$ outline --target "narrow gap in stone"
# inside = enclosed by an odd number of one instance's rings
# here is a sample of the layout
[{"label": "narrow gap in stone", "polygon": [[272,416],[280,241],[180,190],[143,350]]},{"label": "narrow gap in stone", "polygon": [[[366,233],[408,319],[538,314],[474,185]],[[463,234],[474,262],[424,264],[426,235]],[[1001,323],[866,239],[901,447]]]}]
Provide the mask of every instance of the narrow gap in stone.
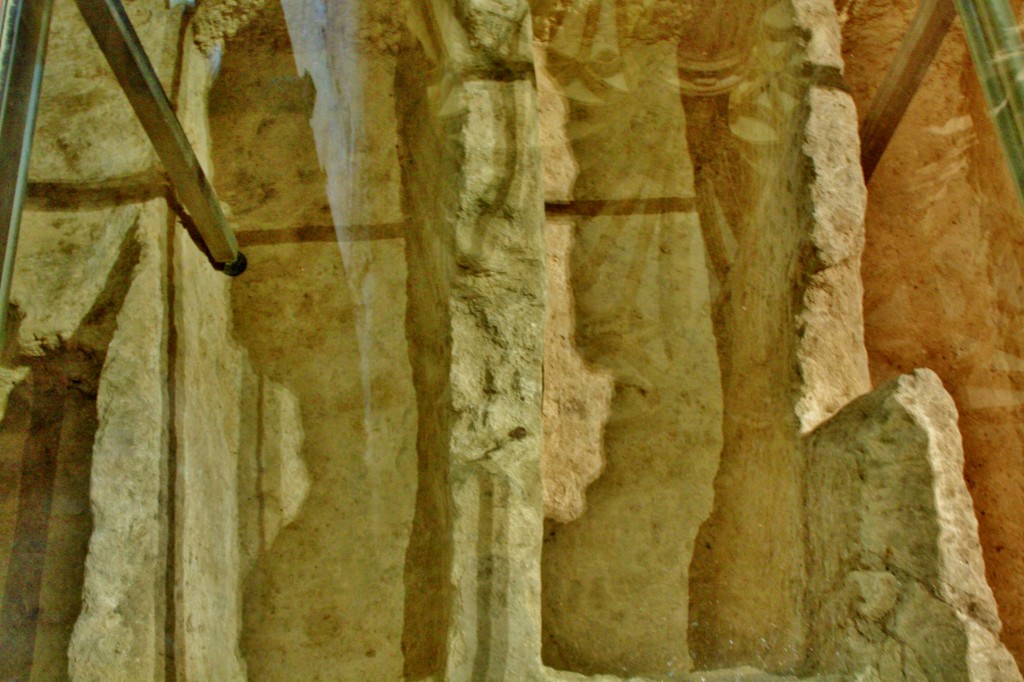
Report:
[{"label": "narrow gap in stone", "polygon": [[442,153],[441,135],[424,122],[432,122],[427,88],[432,70],[419,44],[402,46],[396,71],[395,92],[400,94],[395,103],[399,126],[403,213],[407,218],[405,251],[408,268],[406,332],[419,413],[417,440],[418,480],[415,511],[404,571],[405,611],[402,639],[405,679],[414,681],[443,673],[446,663],[447,638],[451,620],[449,576],[451,565],[450,526],[448,492],[449,420],[444,410],[451,362],[448,313],[444,306],[446,270],[444,236],[433,226],[439,211],[439,193],[430,189],[444,175],[435,166]]},{"label": "narrow gap in stone", "polygon": [[165,602],[164,618],[159,636],[162,641],[161,649],[164,657],[165,681],[170,682],[177,680],[177,611],[176,607],[177,583],[178,534],[177,529],[178,485],[177,457],[178,443],[176,423],[177,407],[176,397],[178,380],[177,369],[178,344],[176,319],[175,234],[178,226],[175,214],[172,210],[167,210],[166,255],[167,308],[165,325],[167,336],[166,360],[167,364],[167,412],[166,416],[167,426],[166,463],[163,468],[165,479],[163,486],[165,496],[166,558],[163,593]]}]

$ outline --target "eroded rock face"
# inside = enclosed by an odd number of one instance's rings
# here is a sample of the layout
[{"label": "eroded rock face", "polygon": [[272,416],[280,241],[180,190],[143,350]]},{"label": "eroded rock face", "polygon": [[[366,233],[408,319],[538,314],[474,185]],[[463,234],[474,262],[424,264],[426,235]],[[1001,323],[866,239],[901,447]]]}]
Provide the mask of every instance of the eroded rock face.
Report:
[{"label": "eroded rock face", "polygon": [[544,450],[542,461],[545,517],[564,523],[577,519],[586,509],[586,488],[600,476],[604,466],[604,427],[609,415],[614,385],[610,373],[593,370],[584,363],[575,350],[575,318],[568,266],[573,240],[574,223],[558,219],[548,221],[545,226],[547,252],[548,310],[545,343],[543,412],[544,416]]},{"label": "eroded rock face", "polygon": [[[55,2],[36,132],[33,146],[30,176],[33,181],[83,183],[147,177],[160,169],[156,154],[100,51],[73,2]],[[167,90],[171,88],[178,51],[178,40],[181,22],[181,8],[169,9],[165,0],[138,0],[125,3],[126,10],[154,67]]]},{"label": "eroded rock face", "polygon": [[415,162],[442,171],[442,192],[434,177],[411,165],[412,184],[405,188],[412,207],[409,262],[425,291],[410,312],[439,331],[451,344],[434,342],[420,348],[414,361],[419,391],[429,390],[440,399],[433,424],[421,422],[421,434],[435,437],[420,454],[431,454],[426,481],[442,481],[443,522],[450,537],[444,577],[448,623],[442,664],[434,669],[448,679],[541,679],[539,570],[543,511],[540,472],[543,427],[541,414],[544,331],[545,272],[540,151],[536,96],[530,73],[532,44],[525,1],[469,0],[456,3],[432,1],[416,12],[413,25],[429,70],[425,90],[415,120],[421,139],[406,140],[411,148],[428,154]]},{"label": "eroded rock face", "polygon": [[167,513],[165,488],[167,471],[166,412],[167,359],[164,353],[167,317],[165,298],[165,207],[150,205],[140,219],[137,240],[140,246],[140,259],[117,320],[118,332],[111,341],[99,382],[98,423],[90,483],[90,498],[94,522],[86,566],[82,612],[76,624],[69,651],[69,674],[76,681],[157,679],[163,674],[165,649],[164,632]]},{"label": "eroded rock face", "polygon": [[1021,676],[1011,655],[999,641],[1000,623],[991,589],[986,582],[976,519],[963,476],[963,456],[955,406],[934,372],[920,370],[891,382],[851,404],[809,436],[807,486],[809,601],[812,659],[817,670],[876,680],[1021,680]]},{"label": "eroded rock face", "polygon": [[[1023,281],[1020,235],[1024,219],[973,70],[959,22],[954,23],[871,180],[866,225],[867,240],[863,265],[865,328],[872,378],[877,384],[916,367],[929,367],[939,375],[958,406],[965,451],[965,473],[978,515],[986,568],[1004,623],[1003,638],[1019,662],[1024,661],[1024,445],[1020,430],[1024,407],[1021,369],[1024,356],[1020,294]],[[901,2],[836,2],[844,21],[843,36],[849,86],[862,116],[866,112],[919,3]],[[1024,5],[1011,3],[1018,16]]]},{"label": "eroded rock face", "polygon": [[[600,474],[604,467],[604,427],[608,419],[614,386],[611,374],[588,366],[578,354],[576,347],[575,305],[570,267],[576,224],[572,219],[551,217],[545,223],[545,242],[547,253],[547,314],[545,332],[543,414],[544,422],[544,449],[541,461],[545,517],[564,523],[578,518],[584,512],[586,489]],[[546,69],[544,43],[535,40],[533,52],[538,84],[538,103],[544,198],[546,203],[565,204],[571,200],[579,169],[568,136],[569,103],[557,82]]]}]

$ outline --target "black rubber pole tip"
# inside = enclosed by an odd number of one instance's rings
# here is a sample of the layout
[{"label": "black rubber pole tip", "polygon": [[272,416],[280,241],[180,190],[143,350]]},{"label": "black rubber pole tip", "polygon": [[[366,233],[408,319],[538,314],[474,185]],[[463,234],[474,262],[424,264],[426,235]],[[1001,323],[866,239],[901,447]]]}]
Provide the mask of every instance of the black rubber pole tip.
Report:
[{"label": "black rubber pole tip", "polygon": [[247,259],[243,253],[239,251],[234,261],[225,264],[223,271],[225,274],[232,277],[236,277],[244,273],[247,267]]}]

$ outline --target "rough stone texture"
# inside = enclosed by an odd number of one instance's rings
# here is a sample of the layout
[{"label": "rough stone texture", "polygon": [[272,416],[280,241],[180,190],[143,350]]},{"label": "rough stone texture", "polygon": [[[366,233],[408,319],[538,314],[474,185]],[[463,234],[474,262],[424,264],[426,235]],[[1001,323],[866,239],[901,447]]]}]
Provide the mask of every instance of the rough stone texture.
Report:
[{"label": "rough stone texture", "polygon": [[[871,180],[867,217],[867,242],[863,265],[866,338],[873,381],[881,382],[915,367],[930,367],[942,378],[960,411],[966,461],[965,472],[978,514],[987,573],[1005,624],[1003,638],[1020,663],[1024,661],[1024,461],[1021,359],[1024,355],[1020,295],[1022,280],[1020,233],[1024,219],[971,64],[960,25],[955,22]],[[860,111],[865,113],[919,3],[909,0],[894,2],[846,2],[836,2],[845,21],[843,32],[848,81]],[[1012,3],[1019,18],[1021,3]]]},{"label": "rough stone texture", "polygon": [[271,547],[282,527],[289,525],[296,519],[309,493],[310,481],[308,469],[301,455],[301,450],[304,438],[299,404],[295,395],[282,386],[264,379],[260,392],[261,414],[259,445],[260,485],[262,509],[262,539],[264,547]]},{"label": "rough stone texture", "polygon": [[[245,665],[240,654],[242,578],[241,523],[239,484],[244,400],[240,400],[248,371],[246,354],[231,338],[230,280],[214,269],[182,228],[175,229],[173,304],[176,336],[174,366],[175,493],[174,530],[174,609],[175,667],[187,679],[245,680]],[[184,53],[178,114],[199,158],[210,159],[205,102],[212,77],[212,64],[187,41]]]},{"label": "rough stone texture", "polygon": [[240,522],[238,505],[239,495],[237,478],[241,423],[239,405],[246,357],[229,337],[231,327],[227,282],[223,275],[213,270],[187,237],[180,232],[176,241],[175,304],[178,327],[175,428],[177,441],[176,520],[176,614],[177,665],[183,668],[186,679],[245,680],[244,666],[237,648],[241,625],[241,552],[237,534]]},{"label": "rough stone texture", "polygon": [[[814,248],[814,262],[810,265],[799,324],[801,335],[798,353],[802,384],[796,408],[802,431],[807,432],[835,413],[853,398],[866,392],[870,386],[863,334],[862,287],[860,276],[861,255],[864,247],[864,215],[867,197],[860,165],[856,113],[851,97],[846,92],[814,86],[808,93],[808,114],[805,130],[804,151],[810,164],[811,182],[811,238]],[[821,29],[835,25],[833,17]]]},{"label": "rough stone texture", "polygon": [[603,438],[614,387],[611,373],[591,370],[580,358],[575,347],[575,314],[568,268],[573,241],[574,222],[556,219],[546,222],[548,302],[545,335],[543,415],[544,419],[544,450],[541,463],[545,517],[564,523],[575,520],[584,513],[586,488],[600,475],[604,467]]},{"label": "rough stone texture", "polygon": [[535,91],[525,69],[532,71],[529,15],[525,3],[475,0],[452,7],[450,3],[429,2],[414,15],[414,29],[433,73],[420,105],[423,141],[412,147],[429,154],[430,147],[446,181],[440,194],[414,165],[431,159],[414,152],[405,169],[411,174],[410,259],[421,258],[426,270],[415,275],[433,282],[427,298],[412,302],[414,316],[431,321],[451,340],[449,348],[428,349],[442,361],[429,366],[427,352],[413,359],[419,391],[439,395],[440,432],[422,424],[420,435],[438,439],[423,449],[432,487],[421,492],[442,498],[439,507],[421,507],[424,513],[446,507],[447,565],[440,564],[450,622],[442,661],[443,679],[542,679],[540,660],[540,613],[539,572],[542,511],[540,469],[545,260],[543,256],[541,168]]},{"label": "rough stone texture", "polygon": [[[213,269],[183,230],[177,232],[175,262],[176,380],[175,384],[177,457],[176,507],[176,604],[175,625],[178,641],[178,668],[186,679],[247,679],[246,664],[241,655],[243,628],[243,581],[288,525],[299,516],[311,486],[302,453],[305,438],[298,399],[287,387],[253,372],[248,353],[233,339],[232,280]],[[211,62],[189,41],[185,48],[180,114],[200,158],[210,158],[213,139],[208,128],[206,106],[213,75]]]},{"label": "rough stone texture", "polygon": [[[32,200],[24,216],[11,300],[19,322],[12,327],[14,354],[35,367],[34,391],[45,385],[63,407],[48,418],[60,419],[53,485],[52,498],[42,578],[31,679],[134,680],[162,678],[166,504],[162,496],[167,445],[165,259],[166,206],[160,202],[119,204],[113,193],[98,192],[91,207],[52,210]],[[71,2],[57,2],[49,42],[50,49],[33,152],[31,180],[45,182],[66,206],[64,188],[101,184],[112,178],[152,175],[156,157],[99,51]],[[128,2],[128,10],[161,76],[171,76],[180,12],[167,12],[161,2]]]},{"label": "rough stone texture", "polygon": [[17,328],[17,342],[20,353],[40,357],[69,343],[78,334],[90,315],[96,316],[94,308],[100,300],[115,269],[121,270],[132,265],[128,251],[143,207],[137,204],[91,210],[31,211],[22,220],[24,237],[19,245],[16,273],[11,292],[11,304],[17,307],[23,316]]},{"label": "rough stone texture", "polygon": [[203,0],[197,4],[196,13],[192,23],[193,35],[198,46],[205,52],[221,51],[225,41],[235,36],[253,20],[267,4],[267,0]]},{"label": "rough stone texture", "polygon": [[[333,27],[344,32],[332,34],[332,44],[341,45],[355,39],[360,49],[391,53],[396,52],[404,27],[403,8],[400,0],[376,0],[372,2],[349,2],[346,7],[335,7],[330,10],[345,15],[346,20],[343,24]],[[234,37],[267,8],[268,0],[200,0],[193,24],[195,41],[204,52],[217,54],[228,40]],[[282,3],[294,8],[305,3],[287,1]]]},{"label": "rough stone texture", "polygon": [[165,258],[166,206],[153,201],[141,211],[134,237],[140,255],[117,319],[117,332],[111,340],[100,379],[97,401],[98,427],[93,453],[90,495],[94,528],[89,544],[81,614],[76,622],[69,652],[69,670],[72,681],[163,679],[165,649],[163,623],[165,605],[166,519],[167,388]]},{"label": "rough stone texture", "polygon": [[[545,226],[545,242],[547,253],[547,317],[545,331],[543,415],[544,421],[544,449],[541,462],[545,517],[565,523],[579,517],[585,510],[585,488],[599,476],[604,466],[603,433],[609,414],[614,385],[611,374],[588,368],[576,351],[575,308],[569,267],[574,239],[575,224],[572,220],[549,219]],[[564,203],[571,199],[579,169],[572,151],[567,129],[569,104],[554,78],[546,71],[544,45],[535,39],[533,52],[538,82],[538,109],[542,158],[544,202]]]},{"label": "rough stone texture", "polygon": [[[773,30],[733,102],[732,130],[757,177],[750,188],[737,176],[729,200],[749,208],[748,225],[725,239],[733,267],[722,281],[710,269],[695,211],[674,45],[716,21],[678,2],[534,2],[541,43],[531,41],[525,1],[330,3],[202,0],[182,64],[179,105],[200,157],[217,161],[217,185],[249,247],[250,273],[233,283],[214,271],[177,225],[170,264],[165,243],[171,222],[164,202],[126,204],[110,189],[127,178],[157,178],[146,140],[127,134],[122,156],[107,136],[75,135],[80,153],[51,140],[67,133],[52,120],[41,128],[43,176],[62,184],[101,187],[101,204],[30,215],[22,284],[16,285],[21,353],[63,364],[54,377],[83,384],[83,411],[65,427],[86,443],[95,364],[104,358],[92,490],[95,519],[82,613],[70,654],[73,679],[287,679],[581,680],[590,672],[691,680],[794,680],[735,665],[836,674],[814,679],[1021,679],[997,639],[998,619],[984,579],[956,452],[955,413],[929,374],[917,374],[858,402],[812,433],[806,482],[799,440],[867,388],[857,279],[863,202],[850,97],[807,80],[804,63],[839,69],[837,22],[827,1],[780,3],[765,20]],[[124,124],[97,73],[46,95],[71,113],[75,126]],[[544,197],[554,203],[625,200],[672,198],[676,209],[542,218]],[[609,466],[588,492],[588,510],[574,522],[543,528],[543,488],[554,482],[569,492],[548,515],[579,516],[586,484],[600,471],[602,415],[610,395],[613,409],[603,438]],[[176,36],[178,15],[139,0],[128,4],[150,37]],[[24,384],[15,391],[0,447],[20,450],[25,440]],[[47,633],[39,673],[59,680],[63,653]],[[51,589],[43,595],[47,614],[71,614],[77,594]],[[9,537],[10,499],[0,504],[0,538]],[[63,510],[55,515],[58,544],[70,545]],[[174,50],[153,44],[163,69],[174,65]],[[573,460],[571,475],[551,475],[555,459]],[[576,421],[566,414],[582,399],[590,417]],[[698,666],[726,669],[688,673],[691,650]],[[175,601],[165,605],[169,567]],[[205,104],[217,68],[208,125]],[[0,457],[4,485],[14,468]],[[48,576],[67,569],[47,560]],[[416,41],[400,29],[410,18]]]},{"label": "rough stone texture", "polygon": [[570,111],[569,102],[556,79],[548,71],[546,62],[547,56],[543,42],[535,39],[533,52],[537,82],[538,109],[542,155],[543,192],[546,203],[567,203],[572,199],[574,186],[579,173],[579,167],[573,154],[567,128]]},{"label": "rough stone texture", "polygon": [[936,375],[926,369],[891,382],[853,403],[808,437],[807,483],[809,604],[813,667],[863,680],[1022,680],[1013,658],[998,639],[1000,624],[991,590],[986,582],[975,516],[963,477],[963,456],[955,406]]}]

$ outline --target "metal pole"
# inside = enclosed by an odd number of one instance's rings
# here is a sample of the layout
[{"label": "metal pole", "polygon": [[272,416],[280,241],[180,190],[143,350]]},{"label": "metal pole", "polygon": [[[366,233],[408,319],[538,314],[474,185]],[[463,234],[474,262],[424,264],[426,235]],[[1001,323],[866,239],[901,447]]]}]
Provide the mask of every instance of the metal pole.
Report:
[{"label": "metal pole", "polygon": [[154,146],[184,206],[188,211],[213,260],[224,264],[224,273],[234,276],[241,274],[246,266],[245,256],[239,251],[235,236],[228,225],[214,192],[199,163],[162,86],[119,0],[76,0],[78,7]]},{"label": "metal pole", "polygon": [[1014,15],[1006,0],[956,0],[974,65],[1021,201],[1024,204],[1024,81],[1024,44]]},{"label": "metal pole", "polygon": [[29,164],[44,65],[53,0],[3,0],[0,30],[0,264],[0,350],[5,343],[7,311],[21,216],[26,194]]},{"label": "metal pole", "polygon": [[952,0],[923,0],[904,39],[893,63],[881,84],[861,127],[862,161],[865,181],[869,181],[878,163],[921,83],[956,15],[956,9]]}]

